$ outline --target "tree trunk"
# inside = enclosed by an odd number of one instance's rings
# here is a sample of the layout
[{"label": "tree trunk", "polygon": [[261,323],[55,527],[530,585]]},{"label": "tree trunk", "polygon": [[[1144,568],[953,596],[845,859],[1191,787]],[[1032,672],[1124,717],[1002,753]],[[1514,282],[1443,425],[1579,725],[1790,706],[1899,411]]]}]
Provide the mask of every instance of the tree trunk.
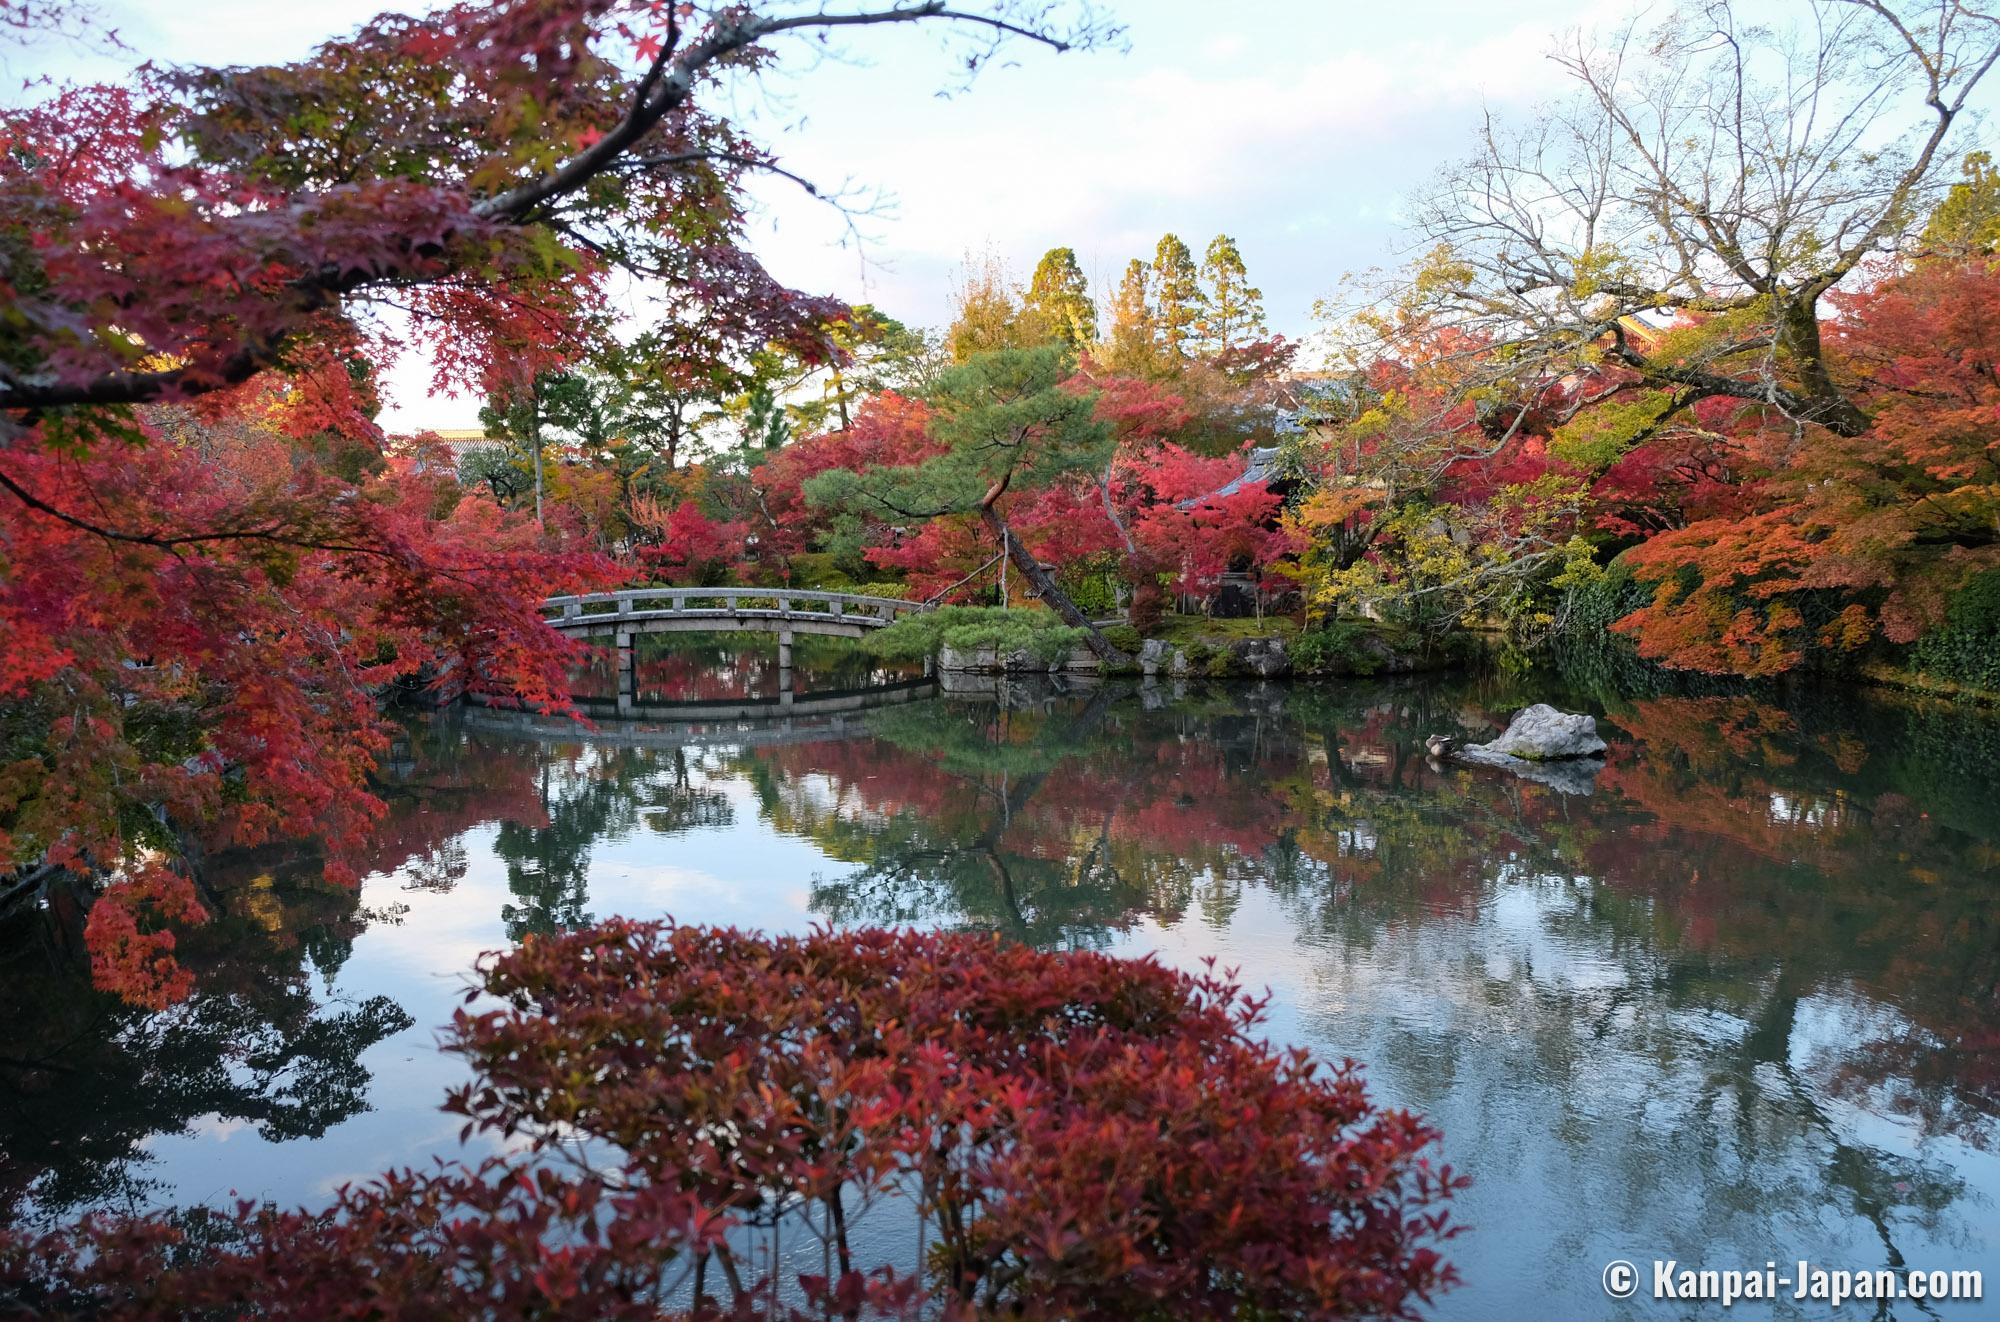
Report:
[{"label": "tree trunk", "polygon": [[1122,541],[1128,557],[1138,557],[1138,548],[1116,509],[1111,490],[1111,480],[1113,461],[1107,461],[1104,472],[1098,483],[1104,512]]},{"label": "tree trunk", "polygon": [[1132,659],[1110,643],[1088,618],[1084,615],[1021,542],[1012,536],[1006,521],[991,504],[981,507],[982,519],[993,533],[1002,540],[1010,559],[1066,624],[1085,630],[1085,643],[1096,656],[1106,663],[1128,664]]},{"label": "tree trunk", "polygon": [[1797,300],[1780,307],[1776,339],[1781,355],[1793,363],[1806,404],[1804,417],[1844,437],[1860,436],[1870,425],[1870,420],[1834,382],[1825,364],[1815,301]]},{"label": "tree trunk", "polygon": [[851,429],[847,395],[845,391],[843,374],[836,364],[831,370],[835,404],[840,423],[839,430],[844,433]]},{"label": "tree trunk", "polygon": [[540,377],[537,376],[532,387],[530,405],[530,440],[534,454],[534,479],[535,517],[538,527],[543,526],[544,519],[543,500],[543,463],[540,409]]}]

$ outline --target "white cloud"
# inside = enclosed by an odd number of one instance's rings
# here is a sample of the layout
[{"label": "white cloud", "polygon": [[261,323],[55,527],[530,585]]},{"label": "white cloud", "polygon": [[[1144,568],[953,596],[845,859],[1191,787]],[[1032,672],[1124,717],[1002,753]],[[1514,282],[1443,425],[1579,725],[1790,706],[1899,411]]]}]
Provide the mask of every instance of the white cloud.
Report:
[{"label": "white cloud", "polygon": [[[803,285],[874,300],[906,318],[932,322],[946,315],[946,274],[967,250],[991,246],[1024,271],[1048,245],[1076,246],[1087,270],[1112,279],[1130,257],[1148,255],[1160,233],[1173,229],[1197,249],[1218,231],[1237,236],[1279,328],[1300,333],[1313,298],[1329,290],[1342,272],[1390,258],[1400,201],[1438,164],[1460,151],[1482,103],[1507,111],[1526,107],[1549,87],[1544,53],[1552,33],[1584,12],[1568,6],[1538,6],[1538,16],[1471,41],[1458,29],[1392,44],[1347,38],[1332,6],[1322,6],[1317,21],[1214,36],[1184,61],[1150,53],[1142,41],[1130,57],[1072,56],[1074,77],[995,78],[959,102],[927,103],[914,73],[899,93],[878,92],[869,118],[841,113],[779,143],[789,162],[822,179],[851,173],[895,188],[898,212],[871,225],[879,267],[860,285],[854,253],[837,248],[838,219],[770,184],[760,188],[778,224],[760,235],[760,248],[780,274]],[[1293,38],[1283,58],[1265,58],[1280,37]]]}]

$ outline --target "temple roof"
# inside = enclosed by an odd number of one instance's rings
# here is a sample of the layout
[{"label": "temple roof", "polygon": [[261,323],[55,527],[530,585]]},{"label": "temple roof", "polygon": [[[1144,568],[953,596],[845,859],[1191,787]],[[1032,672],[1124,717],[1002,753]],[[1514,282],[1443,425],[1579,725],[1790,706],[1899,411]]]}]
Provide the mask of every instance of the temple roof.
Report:
[{"label": "temple roof", "polygon": [[1223,486],[1209,493],[1178,502],[1177,508],[1185,510],[1207,501],[1234,495],[1247,484],[1272,481],[1279,477],[1278,464],[1279,447],[1257,447],[1247,451],[1245,470]]}]

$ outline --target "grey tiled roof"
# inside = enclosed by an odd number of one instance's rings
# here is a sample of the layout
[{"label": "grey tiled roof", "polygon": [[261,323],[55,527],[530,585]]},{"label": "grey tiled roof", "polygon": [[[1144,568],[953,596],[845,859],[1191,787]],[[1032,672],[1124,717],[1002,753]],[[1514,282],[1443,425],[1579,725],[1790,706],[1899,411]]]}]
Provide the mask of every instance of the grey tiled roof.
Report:
[{"label": "grey tiled roof", "polygon": [[1262,447],[1249,450],[1245,470],[1223,486],[1209,493],[1178,502],[1177,508],[1186,510],[1209,500],[1225,498],[1235,494],[1247,484],[1274,480],[1278,475],[1279,447]]}]

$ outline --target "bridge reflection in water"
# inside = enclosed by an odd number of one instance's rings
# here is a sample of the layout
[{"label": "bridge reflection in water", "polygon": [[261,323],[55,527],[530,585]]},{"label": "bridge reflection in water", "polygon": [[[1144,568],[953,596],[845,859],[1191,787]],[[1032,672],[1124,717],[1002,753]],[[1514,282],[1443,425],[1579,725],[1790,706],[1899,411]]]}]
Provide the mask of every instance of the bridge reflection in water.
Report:
[{"label": "bridge reflection in water", "polygon": [[[819,639],[859,639],[905,615],[930,608],[926,604],[857,594],[729,588],[658,588],[552,598],[542,608],[551,625],[568,636],[610,642],[573,681],[573,698],[585,717],[700,724],[832,715],[907,701],[936,691],[928,667],[885,665],[851,649],[814,647]],[[644,654],[640,640],[648,635],[691,635],[685,642]]]}]

